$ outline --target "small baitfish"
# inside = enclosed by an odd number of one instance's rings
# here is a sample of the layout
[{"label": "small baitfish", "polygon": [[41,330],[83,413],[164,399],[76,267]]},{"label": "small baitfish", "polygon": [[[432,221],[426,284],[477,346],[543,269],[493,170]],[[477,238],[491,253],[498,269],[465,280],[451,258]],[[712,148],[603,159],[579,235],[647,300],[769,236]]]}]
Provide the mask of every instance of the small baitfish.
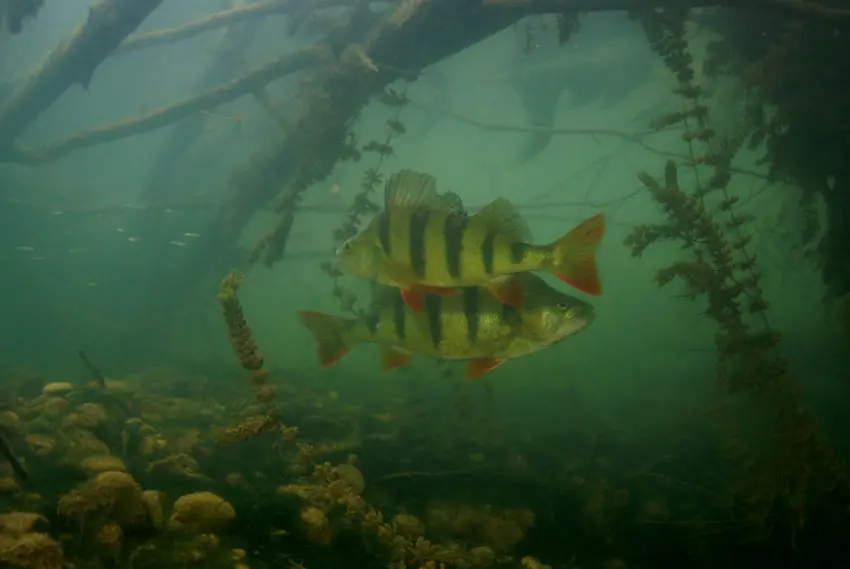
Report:
[{"label": "small baitfish", "polygon": [[536,352],[582,330],[594,320],[594,308],[589,304],[556,290],[532,273],[523,273],[517,276],[523,289],[522,310],[499,301],[480,287],[464,287],[454,295],[426,294],[423,312],[416,312],[407,305],[395,288],[382,287],[384,294],[378,294],[370,315],[361,319],[344,318],[313,311],[300,311],[299,317],[318,342],[318,358],[323,368],[332,365],[358,344],[369,343],[379,344],[381,348],[382,368],[386,370],[403,365],[415,354],[450,360],[469,360],[467,379],[474,379],[508,360]]},{"label": "small baitfish", "polygon": [[376,282],[401,288],[404,299],[416,312],[423,311],[425,293],[452,294],[457,287],[483,286],[502,302],[521,309],[522,291],[513,275],[531,271],[546,271],[585,293],[598,296],[602,291],[594,256],[605,233],[605,218],[599,214],[585,221],[551,244],[535,245],[528,243],[531,234],[515,207],[507,199],[499,198],[474,215],[465,215],[458,197],[452,194],[438,194],[434,176],[404,169],[390,178],[385,186],[385,209],[371,220],[362,231],[344,243],[337,252],[341,267],[350,274]]}]

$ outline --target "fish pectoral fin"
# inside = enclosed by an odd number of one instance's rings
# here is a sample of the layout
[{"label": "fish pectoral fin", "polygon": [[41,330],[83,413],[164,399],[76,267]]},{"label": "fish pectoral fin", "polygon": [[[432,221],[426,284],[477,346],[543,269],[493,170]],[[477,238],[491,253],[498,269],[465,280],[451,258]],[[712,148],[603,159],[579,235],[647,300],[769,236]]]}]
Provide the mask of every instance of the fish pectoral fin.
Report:
[{"label": "fish pectoral fin", "polygon": [[476,359],[470,360],[465,378],[468,380],[472,380],[479,377],[502,364],[506,360],[491,358],[480,358]]},{"label": "fish pectoral fin", "polygon": [[404,287],[416,284],[417,278],[415,273],[411,267],[395,263],[384,263],[383,272],[396,286]]},{"label": "fish pectoral fin", "polygon": [[412,355],[412,353],[389,346],[381,346],[381,354],[382,370],[387,371],[404,365],[408,362]]},{"label": "fish pectoral fin", "polygon": [[521,279],[514,275],[510,275],[490,281],[487,286],[488,289],[495,298],[501,302],[518,310],[523,308],[523,289]]}]

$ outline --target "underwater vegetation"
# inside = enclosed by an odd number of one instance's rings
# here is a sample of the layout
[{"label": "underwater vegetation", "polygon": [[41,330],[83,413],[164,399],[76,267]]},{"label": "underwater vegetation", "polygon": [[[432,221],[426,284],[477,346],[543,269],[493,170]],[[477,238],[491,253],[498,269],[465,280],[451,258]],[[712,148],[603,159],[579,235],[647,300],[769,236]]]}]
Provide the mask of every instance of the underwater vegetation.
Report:
[{"label": "underwater vegetation", "polygon": [[[754,9],[697,11],[687,3],[548,0],[310,1],[276,0],[240,4],[184,28],[130,35],[162,1],[105,0],[94,7],[83,27],[0,105],[0,161],[45,164],[74,150],[159,128],[249,93],[281,130],[233,172],[209,222],[202,246],[152,308],[165,316],[188,297],[177,288],[217,282],[220,323],[239,365],[206,375],[159,363],[113,378],[80,351],[89,383],[46,375],[33,366],[0,371],[0,568],[67,569],[388,567],[395,569],[573,569],[795,567],[842,567],[850,557],[850,483],[846,459],[805,393],[809,371],[793,364],[764,284],[750,215],[733,189],[737,159],[748,147],[762,151],[769,178],[801,185],[804,243],[821,233],[812,204],[819,195],[826,203],[829,222],[814,259],[827,287],[829,308],[850,346],[850,260],[848,256],[850,109],[842,82],[850,59],[849,12],[837,3],[763,1]],[[407,132],[408,85],[426,67],[510,26],[530,53],[543,33],[565,46],[579,36],[584,12],[602,8],[628,10],[672,82],[675,107],[649,121],[652,131],[678,135],[679,150],[644,166],[635,178],[659,213],[631,229],[623,244],[635,263],[650,263],[650,250],[677,247],[675,261],[654,268],[657,286],[689,300],[712,327],[712,393],[698,409],[644,409],[641,413],[664,415],[663,426],[637,429],[616,418],[578,419],[579,395],[563,405],[564,424],[542,434],[498,414],[498,390],[484,373],[506,360],[545,348],[591,324],[594,309],[527,272],[544,269],[593,294],[600,291],[594,263],[580,264],[579,275],[551,269],[551,258],[518,269],[521,303],[488,280],[496,270],[480,271],[475,282],[414,282],[406,267],[390,266],[390,291],[366,298],[355,289],[344,254],[320,266],[327,279],[315,286],[338,301],[339,316],[301,312],[319,344],[320,364],[331,365],[359,343],[381,343],[388,394],[353,403],[321,383],[319,365],[307,370],[270,367],[239,289],[258,264],[270,269],[283,260],[305,196],[343,161],[362,166],[362,182],[331,238],[338,249],[403,218],[387,216],[379,193],[394,179],[386,164]],[[180,102],[38,148],[18,143],[19,135],[73,83],[88,84],[99,64],[117,50],[140,49],[271,14],[285,14],[289,35],[307,27],[321,38],[311,45]],[[478,227],[474,242],[515,237],[471,262],[507,262],[530,250],[552,254],[552,247],[528,245],[517,212],[501,203],[497,221]],[[738,76],[748,92],[746,115],[730,129],[715,118],[722,112],[701,81],[721,72]],[[279,114],[263,91],[269,82],[300,71],[300,106],[291,116]],[[542,151],[558,130],[546,108],[525,133],[539,138],[523,159]],[[363,141],[354,126],[373,100],[385,123],[382,136]],[[703,27],[716,31],[704,63],[693,57],[693,29]],[[440,360],[426,379],[401,367],[414,353]],[[238,244],[245,228],[262,210],[266,232],[247,249]],[[592,226],[575,262],[591,259],[602,233],[600,218]],[[453,199],[449,224],[476,219]],[[472,359],[465,382],[445,360]],[[397,290],[423,284],[420,306]],[[459,249],[443,249],[446,270],[462,260]],[[563,82],[538,98],[555,103]],[[219,258],[240,266],[222,278]],[[430,248],[449,238],[432,231]],[[400,232],[398,244],[413,243],[410,232]],[[157,321],[157,332],[168,339],[168,326]],[[26,34],[26,20],[8,26]]]}]

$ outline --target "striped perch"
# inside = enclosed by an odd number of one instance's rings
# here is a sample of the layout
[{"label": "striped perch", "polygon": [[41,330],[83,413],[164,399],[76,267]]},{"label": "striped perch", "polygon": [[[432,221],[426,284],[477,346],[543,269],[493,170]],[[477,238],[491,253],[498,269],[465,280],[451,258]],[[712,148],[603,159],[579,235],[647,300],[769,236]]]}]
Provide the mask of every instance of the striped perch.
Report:
[{"label": "striped perch", "polygon": [[427,174],[404,170],[392,176],[385,186],[385,209],[375,216],[362,231],[342,245],[337,253],[342,268],[350,274],[376,282],[401,288],[405,302],[418,313],[424,310],[425,293],[454,294],[456,287],[484,286],[500,301],[520,309],[523,295],[513,275],[533,271],[546,271],[584,292],[594,295],[602,294],[594,255],[606,230],[604,216],[599,214],[585,221],[552,244],[534,245],[529,243],[530,232],[514,206],[507,199],[499,198],[474,215],[467,216],[455,194],[437,194],[436,179]]},{"label": "striped perch", "polygon": [[323,368],[332,365],[357,344],[372,343],[381,345],[382,368],[386,370],[403,365],[415,354],[450,360],[469,360],[468,379],[477,377],[507,360],[536,352],[584,328],[593,320],[594,312],[591,305],[553,289],[540,278],[530,273],[524,273],[518,277],[525,293],[523,308],[519,310],[498,301],[480,287],[464,287],[456,295],[425,294],[422,311],[416,312],[406,304],[395,288],[386,287],[376,297],[372,314],[361,319],[347,319],[311,311],[298,312],[301,320],[313,334],[318,344],[318,357]]}]

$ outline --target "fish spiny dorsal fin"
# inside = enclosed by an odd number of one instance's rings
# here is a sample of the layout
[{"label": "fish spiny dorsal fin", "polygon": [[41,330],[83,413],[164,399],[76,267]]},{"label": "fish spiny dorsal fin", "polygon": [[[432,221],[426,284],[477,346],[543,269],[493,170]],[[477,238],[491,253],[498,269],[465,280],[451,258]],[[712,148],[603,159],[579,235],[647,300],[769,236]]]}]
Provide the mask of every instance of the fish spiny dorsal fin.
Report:
[{"label": "fish spiny dorsal fin", "polygon": [[443,207],[448,211],[456,215],[464,215],[466,214],[462,200],[459,195],[453,192],[447,192],[437,197],[442,203]]},{"label": "fish spiny dorsal fin", "polygon": [[430,174],[409,170],[403,170],[390,177],[385,186],[385,207],[387,211],[410,210],[420,207],[426,207],[443,210],[447,209],[448,201],[437,193],[436,178]]},{"label": "fish spiny dorsal fin", "polygon": [[496,231],[508,237],[512,240],[518,242],[525,242],[530,241],[530,231],[525,221],[511,202],[504,198],[498,198],[481,209],[474,217],[484,222],[490,231]]}]

